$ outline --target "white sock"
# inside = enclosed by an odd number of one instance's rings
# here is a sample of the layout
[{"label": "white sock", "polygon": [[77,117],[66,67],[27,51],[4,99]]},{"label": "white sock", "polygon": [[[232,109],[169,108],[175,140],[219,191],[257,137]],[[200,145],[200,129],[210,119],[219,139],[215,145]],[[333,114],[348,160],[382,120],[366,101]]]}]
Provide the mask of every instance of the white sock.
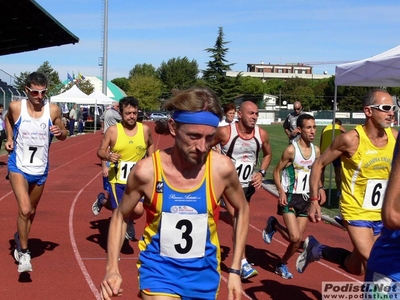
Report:
[{"label": "white sock", "polygon": [[245,258],[241,260],[241,266],[243,267],[244,264],[248,263],[246,258]]}]

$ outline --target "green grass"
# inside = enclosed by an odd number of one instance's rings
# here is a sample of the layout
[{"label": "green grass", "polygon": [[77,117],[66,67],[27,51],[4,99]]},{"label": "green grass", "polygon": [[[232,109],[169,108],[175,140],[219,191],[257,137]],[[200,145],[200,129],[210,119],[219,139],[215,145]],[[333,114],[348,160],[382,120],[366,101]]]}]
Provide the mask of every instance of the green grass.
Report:
[{"label": "green grass", "polygon": [[[260,126],[268,132],[272,153],[272,160],[270,165],[266,173],[266,179],[273,181],[273,171],[280,159],[283,152],[288,145],[288,139],[283,129],[282,124],[272,124],[270,125],[262,125]],[[328,189],[331,185],[331,191],[330,204],[326,203],[323,206],[323,212],[328,215],[333,217],[338,214],[338,199],[336,196],[336,185],[334,179],[334,173],[332,168],[332,179],[330,179],[330,169],[327,165],[325,173],[325,184],[327,196],[327,201],[328,203]],[[320,138],[322,131],[325,126],[317,126],[317,130],[316,137],[313,143],[319,147],[320,142]],[[352,126],[344,126],[347,131],[355,127],[351,125]]]}]

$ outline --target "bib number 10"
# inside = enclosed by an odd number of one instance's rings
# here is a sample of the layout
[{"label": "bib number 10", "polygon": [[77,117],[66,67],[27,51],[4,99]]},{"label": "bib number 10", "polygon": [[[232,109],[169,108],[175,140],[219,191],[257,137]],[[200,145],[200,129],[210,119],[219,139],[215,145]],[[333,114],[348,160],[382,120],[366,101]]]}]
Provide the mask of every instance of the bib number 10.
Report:
[{"label": "bib number 10", "polygon": [[251,163],[237,162],[236,165],[236,169],[240,183],[247,183],[249,180],[250,182],[250,176],[252,175],[253,171],[253,164]]}]

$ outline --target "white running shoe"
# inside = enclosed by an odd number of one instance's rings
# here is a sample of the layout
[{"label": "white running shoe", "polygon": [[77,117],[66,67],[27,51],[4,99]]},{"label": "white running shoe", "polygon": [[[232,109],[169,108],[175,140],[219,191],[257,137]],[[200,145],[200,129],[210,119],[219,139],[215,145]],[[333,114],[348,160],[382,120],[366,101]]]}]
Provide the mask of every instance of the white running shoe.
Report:
[{"label": "white running shoe", "polygon": [[105,194],[101,192],[101,193],[98,194],[95,201],[92,206],[92,211],[95,216],[97,216],[100,212],[103,206],[104,205],[100,202],[105,198],[106,198]]},{"label": "white running shoe", "polygon": [[[21,254],[18,259],[19,264],[18,265],[18,271],[19,273],[26,272],[30,272],[32,271],[31,258],[30,253],[29,251],[25,253],[21,253]],[[14,254],[15,256],[15,251]]]}]

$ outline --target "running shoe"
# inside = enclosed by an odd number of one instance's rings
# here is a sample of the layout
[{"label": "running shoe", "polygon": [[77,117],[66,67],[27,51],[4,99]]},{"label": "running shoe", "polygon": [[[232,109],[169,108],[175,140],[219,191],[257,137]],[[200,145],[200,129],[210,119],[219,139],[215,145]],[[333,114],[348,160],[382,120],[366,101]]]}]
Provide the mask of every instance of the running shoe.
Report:
[{"label": "running shoe", "polygon": [[290,273],[286,264],[279,263],[276,267],[275,272],[275,273],[279,275],[283,278],[286,279],[292,279],[293,277],[292,273]]},{"label": "running shoe", "polygon": [[104,205],[100,202],[106,197],[104,193],[99,193],[97,196],[95,201],[92,206],[92,211],[95,216],[97,216],[100,212],[103,206]]},{"label": "running shoe", "polygon": [[241,271],[241,278],[242,280],[246,280],[250,278],[254,277],[258,275],[258,271],[252,267],[253,266],[249,263],[247,262],[242,266]]},{"label": "running shoe", "polygon": [[340,225],[344,227],[343,220],[341,216],[339,215],[338,215],[334,217],[334,220]]},{"label": "running shoe", "polygon": [[310,235],[305,240],[303,244],[303,251],[298,257],[296,261],[296,268],[299,273],[303,273],[305,270],[309,263],[320,260],[322,256],[322,246],[314,237]]},{"label": "running shoe", "polygon": [[276,231],[274,230],[273,226],[277,221],[276,217],[270,216],[267,221],[266,226],[262,233],[263,239],[265,243],[269,244],[272,242],[272,238]]},{"label": "running shoe", "polygon": [[125,235],[125,239],[133,241],[134,239],[135,241],[135,231],[134,224],[132,220],[129,220],[127,223],[127,229]]},{"label": "running shoe", "polygon": [[26,272],[30,272],[32,271],[31,258],[30,253],[29,251],[25,253],[21,253],[21,255],[19,255],[18,260],[17,260],[19,264],[18,265],[18,271],[19,273]]}]

